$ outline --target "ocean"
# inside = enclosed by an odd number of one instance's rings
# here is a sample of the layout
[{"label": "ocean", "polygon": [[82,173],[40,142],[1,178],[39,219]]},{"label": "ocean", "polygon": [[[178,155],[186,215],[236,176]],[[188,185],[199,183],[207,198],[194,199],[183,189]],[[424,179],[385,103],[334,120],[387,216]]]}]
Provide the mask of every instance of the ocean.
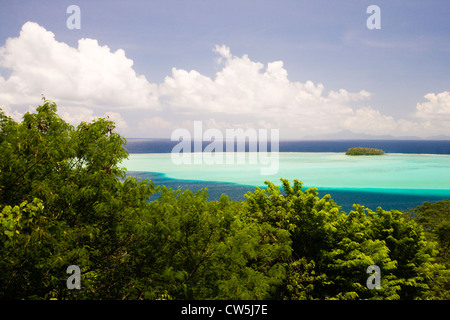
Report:
[{"label": "ocean", "polygon": [[[224,192],[233,200],[245,200],[244,194],[249,191],[253,191],[256,186],[264,187],[264,181],[268,180],[279,185],[281,177],[291,180],[296,178],[304,183],[305,187],[318,187],[319,197],[329,193],[335,202],[346,212],[350,211],[355,203],[359,204],[374,210],[378,207],[388,210],[392,209],[407,210],[415,207],[426,201],[433,202],[450,197],[450,141],[442,140],[353,140],[331,141],[280,141],[279,146],[278,170],[275,174],[261,175],[262,160],[255,165],[249,164],[248,152],[245,163],[219,164],[187,164],[175,165],[171,158],[172,147],[178,143],[165,139],[128,139],[126,147],[130,155],[129,159],[124,161],[123,166],[127,168],[127,175],[151,180],[157,185],[164,185],[173,189],[190,189],[194,191],[207,188],[210,200],[218,199]],[[344,155],[347,148],[361,146],[382,149],[386,152],[386,156],[358,157],[349,157]]]},{"label": "ocean", "polygon": [[[387,153],[434,154],[450,154],[450,140],[326,140],[301,140],[297,141],[279,141],[279,152],[345,152],[348,148],[360,146],[372,148],[378,148],[383,150]],[[179,142],[168,139],[147,139],[131,138],[127,140],[126,147],[129,153],[170,153],[174,146]],[[203,148],[210,143],[208,142],[203,142]],[[268,149],[270,152],[270,143]]]}]

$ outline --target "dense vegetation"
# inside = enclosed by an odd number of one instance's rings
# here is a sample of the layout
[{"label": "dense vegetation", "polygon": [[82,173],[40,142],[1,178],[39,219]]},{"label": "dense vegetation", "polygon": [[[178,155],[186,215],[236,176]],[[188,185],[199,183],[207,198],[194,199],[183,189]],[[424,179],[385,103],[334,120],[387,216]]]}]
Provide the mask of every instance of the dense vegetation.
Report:
[{"label": "dense vegetation", "polygon": [[[217,201],[210,201],[205,190],[194,193],[190,191],[170,190],[163,186],[155,186],[151,181],[128,178],[120,164],[127,154],[123,147],[124,139],[114,132],[114,124],[106,118],[72,127],[58,117],[55,103],[45,100],[35,113],[27,113],[20,124],[0,112],[0,298],[14,299],[449,299],[448,247],[449,243],[449,203],[426,204],[408,213],[379,209],[375,212],[356,204],[351,212],[343,212],[329,195],[319,198],[316,188],[303,190],[301,181],[283,181],[282,189],[268,181],[266,189],[257,188],[246,194],[246,201],[231,201],[225,194]],[[66,268],[75,264],[81,268],[81,289],[68,290]],[[381,288],[370,290],[366,285],[369,265],[378,265],[381,271]],[[154,200],[148,200],[154,194],[160,195]]]},{"label": "dense vegetation", "polygon": [[352,148],[349,148],[347,152],[346,151],[346,155],[356,156],[363,155],[384,155],[385,153],[383,150],[374,148],[356,147]]}]

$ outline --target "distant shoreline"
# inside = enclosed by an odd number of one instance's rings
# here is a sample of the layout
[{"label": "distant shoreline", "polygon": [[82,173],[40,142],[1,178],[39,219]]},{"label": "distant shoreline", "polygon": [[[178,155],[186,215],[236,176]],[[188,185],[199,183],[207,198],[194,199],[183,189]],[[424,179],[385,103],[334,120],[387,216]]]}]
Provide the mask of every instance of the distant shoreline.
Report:
[{"label": "distant shoreline", "polygon": [[[338,152],[345,153],[349,148],[362,145],[369,148],[374,148],[381,149],[390,154],[396,153],[415,154],[446,154],[450,154],[450,140],[312,140],[308,141],[304,140],[290,141],[284,140],[280,140],[279,145],[279,152],[283,153],[290,152]],[[178,142],[167,139],[152,139],[140,138],[138,139],[128,139],[124,147],[131,153],[171,153],[173,148]],[[208,142],[203,142],[203,148],[209,144]],[[248,150],[248,145],[245,149]]]}]

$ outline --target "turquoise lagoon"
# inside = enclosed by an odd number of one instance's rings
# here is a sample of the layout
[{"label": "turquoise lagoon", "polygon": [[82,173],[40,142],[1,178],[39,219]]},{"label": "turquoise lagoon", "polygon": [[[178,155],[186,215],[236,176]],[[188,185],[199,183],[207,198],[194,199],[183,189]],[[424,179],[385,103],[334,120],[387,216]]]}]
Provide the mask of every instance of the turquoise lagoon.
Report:
[{"label": "turquoise lagoon", "polygon": [[[193,158],[200,155],[189,154],[185,155],[190,159],[190,163],[178,164],[172,160],[172,153],[132,153],[122,164],[128,172],[161,173],[165,178],[172,179],[230,183],[246,186],[264,186],[264,181],[268,180],[276,184],[281,184],[279,178],[296,179],[302,181],[305,187],[316,187],[322,189],[342,191],[377,192],[422,196],[426,195],[446,198],[450,198],[450,155],[407,154],[391,153],[381,156],[347,156],[343,153],[319,152],[279,152],[277,160],[272,153],[273,158],[261,158],[256,154],[245,153],[244,163],[237,163],[237,152],[233,161],[226,161],[225,154],[215,154],[216,160],[222,157],[223,164],[208,164],[206,159],[200,158],[200,163],[196,164]],[[271,165],[278,168],[277,172],[267,175],[261,173],[261,168],[267,168]],[[257,158],[256,164],[249,164],[252,156]]]}]

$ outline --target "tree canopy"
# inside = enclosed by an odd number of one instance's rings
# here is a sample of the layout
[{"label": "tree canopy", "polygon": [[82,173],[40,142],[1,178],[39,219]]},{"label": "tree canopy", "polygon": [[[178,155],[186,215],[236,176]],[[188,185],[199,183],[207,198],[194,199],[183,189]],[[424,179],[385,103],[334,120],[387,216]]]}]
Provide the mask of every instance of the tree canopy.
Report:
[{"label": "tree canopy", "polygon": [[[73,127],[58,117],[56,104],[45,99],[34,113],[26,113],[22,122],[18,123],[0,111],[0,297],[10,299],[321,299],[449,299],[448,248],[448,201],[434,205],[427,203],[407,214],[394,210],[386,211],[381,208],[373,211],[356,204],[351,212],[345,213],[329,195],[319,198],[317,188],[304,189],[301,181],[282,180],[282,188],[267,180],[267,187],[248,192],[244,201],[231,201],[226,194],[218,200],[209,200],[207,190],[191,191],[172,190],[149,181],[128,177],[120,162],[128,156],[124,147],[125,139],[116,133],[113,121],[102,118]],[[66,284],[69,275],[65,272],[70,265],[80,266],[81,274],[81,289],[69,290]],[[369,289],[367,267],[376,265],[380,269],[381,287],[377,289]]]},{"label": "tree canopy", "polygon": [[352,147],[354,148],[349,148],[346,153],[346,155],[354,156],[367,155],[384,155],[385,153],[383,150],[374,148],[358,147]]}]

